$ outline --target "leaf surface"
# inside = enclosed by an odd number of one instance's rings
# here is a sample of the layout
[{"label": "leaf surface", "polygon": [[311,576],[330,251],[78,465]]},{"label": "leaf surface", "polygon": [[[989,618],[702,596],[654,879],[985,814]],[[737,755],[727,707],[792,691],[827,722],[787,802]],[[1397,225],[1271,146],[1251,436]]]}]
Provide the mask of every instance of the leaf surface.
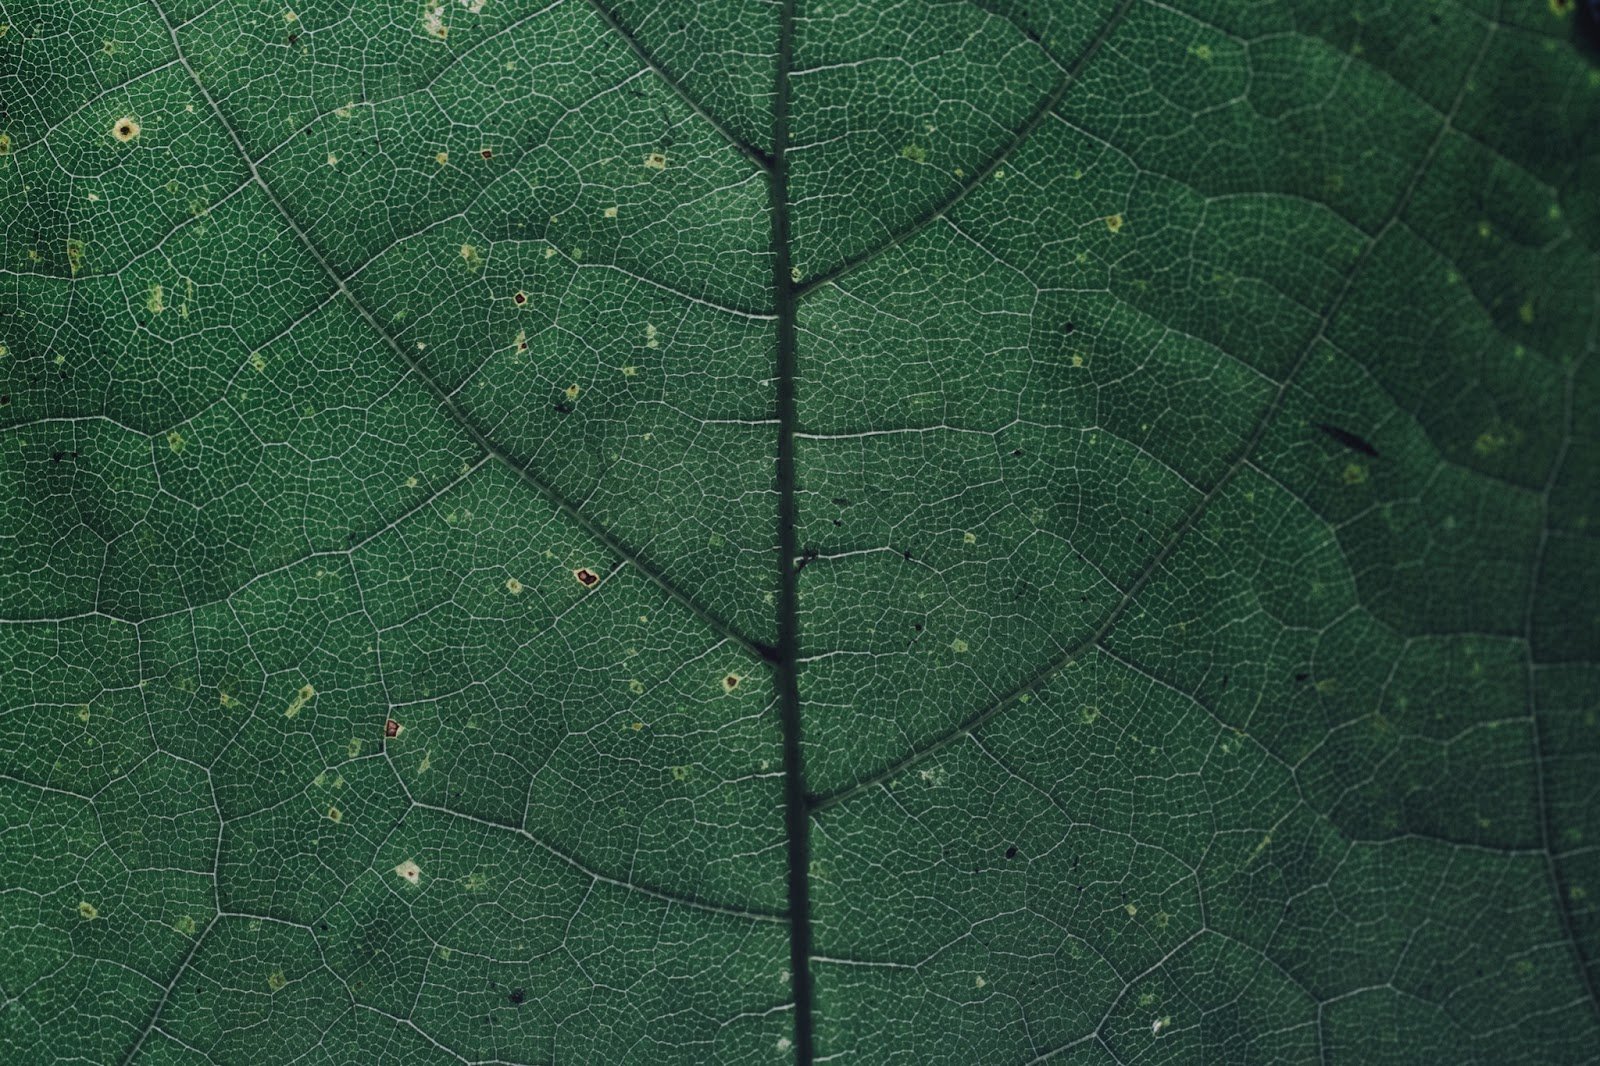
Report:
[{"label": "leaf surface", "polygon": [[259,4],[33,2],[0,20],[0,1047],[13,1062],[1584,1062],[1600,1042],[1600,819],[1592,781],[1600,766],[1600,513],[1600,70],[1577,5],[1200,0],[699,3],[635,0]]}]

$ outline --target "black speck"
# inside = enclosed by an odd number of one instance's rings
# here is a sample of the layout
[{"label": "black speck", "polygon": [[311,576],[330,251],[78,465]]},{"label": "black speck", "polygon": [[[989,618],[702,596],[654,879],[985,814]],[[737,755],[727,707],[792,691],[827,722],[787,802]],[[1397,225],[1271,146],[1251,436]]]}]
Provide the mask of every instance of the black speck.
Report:
[{"label": "black speck", "polygon": [[65,453],[61,451],[57,451],[52,454],[52,461],[59,464],[65,457]]},{"label": "black speck", "polygon": [[1007,848],[1004,856],[1008,859],[1012,859],[1017,858],[1018,848],[1014,845]]},{"label": "black speck", "polygon": [[902,554],[905,561],[911,561],[913,558],[912,552],[909,550],[905,550]]},{"label": "black speck", "polygon": [[514,989],[509,993],[508,998],[511,1004],[516,1005],[520,1005],[524,1002],[526,997],[525,990],[519,987]]},{"label": "black speck", "polygon": [[11,397],[8,395],[0,395],[0,406],[9,406],[11,402]]},{"label": "black speck", "polygon": [[1343,446],[1371,457],[1378,457],[1380,452],[1367,440],[1359,435],[1333,425],[1316,421],[1313,426]]},{"label": "black speck", "polygon": [[574,405],[566,400],[556,401],[552,406],[557,413],[564,415],[572,413],[574,409]]},{"label": "black speck", "polygon": [[299,41],[299,34],[290,34],[287,39],[290,46],[294,45]]},{"label": "black speck", "polygon": [[1020,457],[1024,454],[1022,449],[1019,448],[1012,451],[1012,457]]},{"label": "black speck", "polygon": [[1294,676],[1296,682],[1303,683],[1309,680],[1310,674],[1307,672],[1297,672]]},{"label": "black speck", "polygon": [[915,631],[920,633],[924,631],[924,627],[922,623],[914,623],[913,627]]},{"label": "black speck", "polygon": [[850,507],[850,500],[845,497],[835,497],[830,502],[836,506],[843,507]]},{"label": "black speck", "polygon": [[1067,321],[1062,327],[1062,331],[1064,335],[1072,335],[1077,329],[1075,322]]}]

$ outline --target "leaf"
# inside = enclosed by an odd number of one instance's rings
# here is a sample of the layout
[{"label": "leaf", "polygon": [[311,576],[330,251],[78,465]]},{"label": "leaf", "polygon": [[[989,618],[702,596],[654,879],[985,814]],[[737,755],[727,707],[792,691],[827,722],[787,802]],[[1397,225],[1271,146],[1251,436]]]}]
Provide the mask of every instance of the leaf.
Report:
[{"label": "leaf", "polygon": [[0,313],[0,1043],[9,1062],[1581,1062],[1600,1044],[1597,525],[1600,484],[1600,70],[1573,5],[960,0],[948,3],[463,2],[122,5],[71,1],[9,8],[0,35]]}]

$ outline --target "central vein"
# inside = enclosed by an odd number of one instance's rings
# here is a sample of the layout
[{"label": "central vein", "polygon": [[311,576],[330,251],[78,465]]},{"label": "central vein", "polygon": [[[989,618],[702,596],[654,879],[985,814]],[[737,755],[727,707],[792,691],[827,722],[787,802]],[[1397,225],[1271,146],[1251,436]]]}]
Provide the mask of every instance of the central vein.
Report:
[{"label": "central vein", "polygon": [[794,0],[784,0],[780,8],[772,135],[772,163],[769,179],[771,202],[774,306],[777,318],[776,361],[778,540],[780,587],[777,602],[777,643],[773,658],[784,750],[785,818],[788,846],[788,894],[796,1063],[807,1066],[813,1061],[811,981],[810,976],[811,936],[809,898],[809,820],[803,762],[798,674],[799,628],[796,561],[798,556],[795,454],[796,410],[796,305],[794,281],[791,272],[787,156],[794,13]]}]

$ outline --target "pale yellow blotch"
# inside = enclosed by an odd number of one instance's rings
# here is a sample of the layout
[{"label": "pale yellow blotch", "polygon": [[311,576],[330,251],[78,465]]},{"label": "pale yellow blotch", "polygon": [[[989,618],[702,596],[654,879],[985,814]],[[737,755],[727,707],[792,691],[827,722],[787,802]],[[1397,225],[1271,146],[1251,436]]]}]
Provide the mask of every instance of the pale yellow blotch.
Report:
[{"label": "pale yellow blotch", "polygon": [[1072,366],[1076,368],[1081,368],[1084,364],[1084,357],[1080,354],[1074,354],[1071,360]]},{"label": "pale yellow blotch", "polygon": [[284,716],[291,719],[297,716],[307,703],[316,696],[316,690],[312,684],[308,683],[300,688],[284,712]]},{"label": "pale yellow blotch", "polygon": [[1123,909],[1130,918],[1136,916],[1138,912],[1138,908],[1136,904],[1130,902],[1124,905]]},{"label": "pale yellow blotch", "polygon": [[1085,704],[1080,707],[1080,720],[1085,724],[1092,724],[1097,720],[1101,713],[1098,705],[1092,704]]},{"label": "pale yellow blotch", "polygon": [[1168,1015],[1153,1020],[1151,1027],[1151,1032],[1153,1036],[1158,1036],[1167,1028],[1171,1025],[1171,1019]]},{"label": "pale yellow blotch", "polygon": [[232,708],[237,705],[237,701],[227,692],[219,689],[219,704],[224,708]]},{"label": "pale yellow blotch", "polygon": [[546,246],[544,253],[544,257],[547,259],[552,258],[558,253],[554,246]]},{"label": "pale yellow blotch", "polygon": [[797,266],[792,266],[790,272],[791,280],[795,282],[799,282],[802,276],[801,269]]},{"label": "pale yellow blotch", "polygon": [[959,654],[968,652],[970,647],[966,640],[959,638],[952,641],[950,646],[953,651]]},{"label": "pale yellow blotch", "polygon": [[296,12],[286,9],[282,16],[285,23],[292,24],[298,20],[298,16]]},{"label": "pale yellow blotch", "polygon": [[975,534],[971,532],[967,532],[963,534],[963,543],[967,545],[975,545],[977,541],[977,538]]},{"label": "pale yellow blotch", "polygon": [[342,811],[336,806],[329,806],[327,813],[328,819],[335,823],[342,822]]},{"label": "pale yellow blotch", "polygon": [[119,142],[126,143],[137,139],[141,131],[141,127],[138,121],[131,117],[124,116],[112,124],[112,135]]},{"label": "pale yellow blotch", "polygon": [[437,39],[443,40],[447,38],[449,29],[444,20],[444,4],[435,4],[425,9],[422,21],[423,32]]},{"label": "pale yellow blotch", "polygon": [[641,721],[636,721],[631,724],[631,729],[636,732],[643,730],[645,723]]},{"label": "pale yellow blotch", "polygon": [[331,152],[327,154],[326,161],[328,166],[333,167],[337,165],[339,160],[337,155]]},{"label": "pale yellow blotch", "polygon": [[347,104],[335,109],[334,114],[341,119],[346,119],[352,116],[354,107],[354,101],[349,101]]},{"label": "pale yellow blotch", "polygon": [[564,391],[565,394],[569,400],[575,400],[579,395],[581,390],[579,385],[575,383],[568,386]]},{"label": "pale yellow blotch", "polygon": [[646,347],[653,349],[659,348],[660,344],[659,337],[659,329],[653,324],[646,323]]},{"label": "pale yellow blotch", "polygon": [[258,352],[253,352],[249,360],[252,367],[259,372],[264,370],[266,363],[264,357]]},{"label": "pale yellow blotch", "polygon": [[975,976],[974,987],[980,989],[986,987],[987,982],[984,976],[980,975]]},{"label": "pale yellow blotch", "polygon": [[523,585],[516,577],[510,577],[505,583],[506,588],[512,595],[519,595],[523,590]]},{"label": "pale yellow blotch", "polygon": [[459,251],[460,257],[470,265],[475,265],[481,261],[481,256],[478,249],[473,245],[469,243],[463,243],[460,247]]},{"label": "pale yellow blotch", "polygon": [[417,863],[408,859],[398,864],[394,869],[395,874],[404,880],[413,884],[419,883],[421,871]]},{"label": "pale yellow blotch", "polygon": [[76,715],[80,722],[88,723],[90,717],[90,708],[88,704],[84,704],[79,707]]},{"label": "pale yellow blotch", "polygon": [[639,695],[644,693],[646,689],[642,681],[632,678],[629,682],[629,688],[632,693]]},{"label": "pale yellow blotch", "polygon": [[440,151],[436,153],[435,158],[437,165],[444,166],[448,164],[449,156],[447,151]]},{"label": "pale yellow blotch", "polygon": [[191,936],[196,932],[197,926],[193,917],[188,915],[183,915],[178,918],[173,927],[175,931],[187,936]]},{"label": "pale yellow blotch", "polygon": [[409,477],[408,477],[404,483],[404,487],[411,489],[417,488],[419,484],[418,478],[414,475]]},{"label": "pale yellow blotch", "polygon": [[165,310],[164,291],[163,284],[155,283],[149,287],[146,304],[149,311],[158,314]]},{"label": "pale yellow blotch", "polygon": [[1122,214],[1115,214],[1105,218],[1105,223],[1108,230],[1113,233],[1118,233],[1122,229],[1124,222]]},{"label": "pale yellow blotch", "polygon": [[270,990],[276,992],[285,987],[287,983],[287,979],[283,972],[280,970],[272,973],[268,978],[267,983]]},{"label": "pale yellow blotch", "polygon": [[621,373],[626,377],[633,377],[637,376],[638,367],[630,366],[621,367]]},{"label": "pale yellow blotch", "polygon": [[424,755],[417,768],[417,773],[419,776],[429,771],[431,767],[431,751],[425,751]]},{"label": "pale yellow blotch", "polygon": [[363,745],[362,739],[358,737],[352,737],[347,745],[347,757],[353,759],[359,756]]},{"label": "pale yellow blotch", "polygon": [[691,775],[691,769],[687,766],[674,766],[670,768],[671,775],[675,781],[682,782],[688,780]]},{"label": "pale yellow blotch", "polygon": [[170,450],[174,453],[181,453],[186,445],[186,441],[182,434],[175,430],[167,433],[167,440]]},{"label": "pale yellow blotch", "polygon": [[1213,58],[1213,53],[1209,44],[1201,43],[1190,46],[1189,52],[1197,58],[1205,62],[1210,62]]},{"label": "pale yellow blotch", "polygon": [[618,216],[618,207],[614,206],[611,206],[604,209],[604,218],[613,219]]},{"label": "pale yellow blotch", "polygon": [[1487,221],[1480,221],[1477,227],[1477,231],[1480,237],[1486,239],[1492,235],[1492,225]]},{"label": "pale yellow blotch", "polygon": [[667,163],[667,158],[664,153],[658,152],[651,152],[645,156],[643,165],[648,169],[659,171],[666,169]]},{"label": "pale yellow blotch", "polygon": [[902,148],[901,153],[902,158],[918,163],[925,163],[928,155],[926,148],[915,144],[908,144]]},{"label": "pale yellow blotch", "polygon": [[88,901],[81,901],[78,905],[78,912],[82,920],[93,920],[97,918],[99,914],[97,907]]}]

